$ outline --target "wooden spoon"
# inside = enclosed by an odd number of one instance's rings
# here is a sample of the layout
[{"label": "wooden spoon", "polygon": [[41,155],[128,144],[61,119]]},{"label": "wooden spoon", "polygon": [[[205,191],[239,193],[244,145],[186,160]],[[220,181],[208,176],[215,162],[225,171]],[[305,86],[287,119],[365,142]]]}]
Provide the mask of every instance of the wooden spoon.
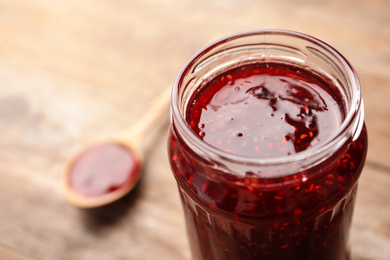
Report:
[{"label": "wooden spoon", "polygon": [[141,167],[144,159],[146,147],[151,144],[154,136],[151,132],[159,129],[159,124],[167,121],[169,108],[171,90],[169,88],[162,93],[153,104],[145,116],[131,127],[106,140],[101,140],[91,145],[87,146],[72,157],[67,164],[64,175],[64,186],[66,199],[72,205],[81,208],[93,208],[103,206],[113,202],[121,198],[133,189],[140,177],[141,173]]}]

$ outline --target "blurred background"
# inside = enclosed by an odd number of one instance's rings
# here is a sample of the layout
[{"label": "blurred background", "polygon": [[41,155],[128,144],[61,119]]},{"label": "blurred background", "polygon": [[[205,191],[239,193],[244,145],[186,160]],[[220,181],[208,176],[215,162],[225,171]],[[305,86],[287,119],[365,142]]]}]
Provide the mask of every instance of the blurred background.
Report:
[{"label": "blurred background", "polygon": [[290,29],[308,34],[327,42],[341,52],[353,65],[359,74],[363,89],[370,146],[365,170],[361,179],[351,236],[352,248],[352,260],[390,260],[390,210],[388,206],[390,179],[390,55],[390,0],[327,0],[323,1],[285,0],[180,0],[86,0],[82,1],[18,0],[0,0],[0,260],[89,260],[156,259],[185,260],[190,258],[180,201],[175,182],[171,174],[166,153],[166,138],[168,123],[148,154],[143,178],[135,190],[117,203],[94,210],[80,210],[68,205],[64,198],[61,181],[65,163],[72,154],[91,138],[110,134],[127,127],[141,117],[161,91],[169,87],[181,67],[194,53],[213,39],[237,32],[260,29]]}]

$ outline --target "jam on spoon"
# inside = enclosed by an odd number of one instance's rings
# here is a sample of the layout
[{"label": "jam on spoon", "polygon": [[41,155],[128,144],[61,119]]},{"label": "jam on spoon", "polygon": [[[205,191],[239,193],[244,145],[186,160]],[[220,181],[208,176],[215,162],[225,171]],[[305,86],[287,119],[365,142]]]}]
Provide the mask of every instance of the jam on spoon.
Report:
[{"label": "jam on spoon", "polygon": [[72,205],[81,208],[93,208],[103,206],[113,202],[121,198],[133,189],[140,177],[145,150],[152,138],[152,130],[158,129],[155,124],[165,122],[168,116],[164,116],[168,113],[170,98],[170,89],[166,89],[157,99],[146,115],[131,128],[124,131],[111,139],[88,146],[76,154],[69,162],[65,171],[64,180],[65,195],[68,202]]}]

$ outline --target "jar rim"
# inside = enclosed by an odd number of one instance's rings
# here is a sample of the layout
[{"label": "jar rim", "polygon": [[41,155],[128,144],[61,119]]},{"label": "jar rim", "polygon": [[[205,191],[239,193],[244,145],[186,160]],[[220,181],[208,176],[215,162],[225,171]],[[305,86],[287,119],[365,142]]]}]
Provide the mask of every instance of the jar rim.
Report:
[{"label": "jar rim", "polygon": [[[221,159],[248,165],[274,165],[290,163],[304,160],[325,153],[329,156],[348,139],[346,133],[351,132],[356,125],[352,122],[364,112],[362,108],[363,106],[361,87],[359,79],[355,70],[348,60],[334,48],[328,44],[312,36],[303,33],[287,30],[271,29],[269,30],[259,30],[243,32],[230,35],[219,39],[196,52],[184,65],[179,72],[173,84],[171,99],[171,122],[177,122],[182,134],[185,134],[187,142],[191,143],[191,148],[200,155],[206,155],[217,161]],[[302,39],[320,47],[337,60],[343,67],[347,73],[347,76],[353,89],[350,101],[350,106],[337,132],[329,138],[326,142],[311,149],[289,155],[274,157],[257,157],[233,154],[222,150],[201,140],[192,130],[184,117],[179,110],[178,103],[179,87],[185,74],[186,74],[193,63],[209,51],[223,43],[229,42],[235,39],[248,37],[255,35],[279,35]]]}]

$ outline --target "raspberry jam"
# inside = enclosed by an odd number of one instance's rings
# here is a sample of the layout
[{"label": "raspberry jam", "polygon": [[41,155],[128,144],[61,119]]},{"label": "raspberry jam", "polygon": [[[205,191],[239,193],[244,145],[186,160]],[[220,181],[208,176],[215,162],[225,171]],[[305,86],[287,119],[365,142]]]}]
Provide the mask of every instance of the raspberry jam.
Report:
[{"label": "raspberry jam", "polygon": [[[239,38],[254,38],[260,41],[265,38],[263,34],[276,35],[280,38],[294,37],[304,41],[307,36],[286,32],[262,32],[226,39],[216,44],[215,49],[230,43],[225,61],[230,66],[211,75],[201,70],[207,67],[217,67],[209,49],[199,53],[194,60],[206,57],[204,62],[190,62],[187,69],[182,71],[177,82],[177,98],[173,93],[172,122],[168,144],[171,169],[177,181],[183,205],[193,259],[245,259],[344,260],[349,259],[349,248],[348,239],[358,179],[364,164],[367,148],[367,136],[362,115],[359,109],[355,112],[352,102],[354,93],[348,94],[349,89],[339,85],[340,80],[333,80],[329,73],[318,73],[309,66],[303,66],[290,60],[271,59],[243,62],[244,55],[237,59],[238,52],[248,52],[240,41],[236,50],[230,46]],[[197,76],[200,83],[191,85]],[[192,77],[185,77],[191,73],[201,73]],[[239,63],[228,60],[230,56]],[[198,71],[190,66],[199,66]]]},{"label": "raspberry jam", "polygon": [[126,186],[133,185],[138,180],[139,168],[140,166],[138,161],[129,149],[119,144],[113,143],[107,143],[91,147],[80,155],[70,169],[70,176],[69,180],[71,188],[79,195],[85,197],[95,197],[104,196],[110,193]]},{"label": "raspberry jam", "polygon": [[279,65],[266,63],[252,66],[241,67],[223,74],[214,79],[193,98],[191,107],[187,110],[187,120],[192,129],[196,132],[203,141],[225,151],[246,156],[263,157],[274,157],[288,155],[305,150],[317,145],[333,136],[341,124],[344,114],[344,109],[338,105],[340,103],[325,83],[302,70]]}]

